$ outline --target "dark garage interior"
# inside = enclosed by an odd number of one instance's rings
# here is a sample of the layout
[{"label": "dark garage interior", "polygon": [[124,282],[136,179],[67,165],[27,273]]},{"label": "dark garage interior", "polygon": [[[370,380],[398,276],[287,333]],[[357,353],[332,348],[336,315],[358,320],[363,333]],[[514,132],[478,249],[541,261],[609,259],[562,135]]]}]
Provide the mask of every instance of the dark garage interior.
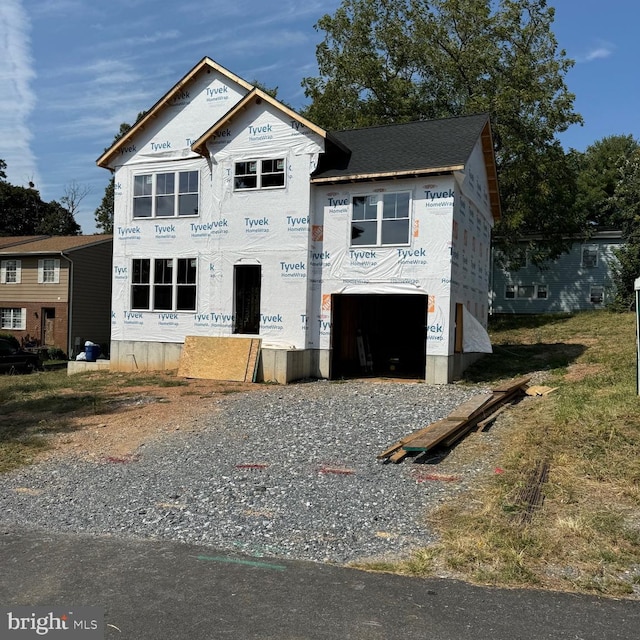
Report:
[{"label": "dark garage interior", "polygon": [[332,299],[332,378],[360,377],[365,376],[409,378],[424,379],[426,358],[427,295],[387,294],[333,294]]}]

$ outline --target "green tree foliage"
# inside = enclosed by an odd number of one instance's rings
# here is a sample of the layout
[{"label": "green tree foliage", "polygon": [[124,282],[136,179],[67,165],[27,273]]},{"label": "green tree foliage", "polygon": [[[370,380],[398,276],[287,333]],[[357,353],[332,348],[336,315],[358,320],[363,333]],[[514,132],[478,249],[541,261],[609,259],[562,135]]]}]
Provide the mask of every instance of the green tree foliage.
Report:
[{"label": "green tree foliage", "polygon": [[623,171],[629,160],[640,147],[639,143],[630,135],[613,135],[595,142],[582,153],[572,151],[577,172],[577,186],[576,209],[584,218],[587,228],[606,228],[620,230],[624,227],[624,213],[620,207],[620,200],[616,197]]},{"label": "green tree foliage", "polygon": [[107,186],[102,200],[99,206],[94,213],[94,218],[96,223],[96,227],[104,234],[113,234],[115,180],[112,176]]},{"label": "green tree foliage", "polygon": [[317,48],[319,76],[303,79],[306,96],[312,100],[304,115],[329,130],[487,112],[491,117],[499,174],[503,217],[495,232],[507,254],[525,234],[542,234],[545,242],[537,247],[536,261],[556,256],[568,248],[566,237],[581,230],[582,220],[573,207],[576,189],[574,168],[557,139],[557,134],[582,120],[573,108],[574,97],[567,89],[563,78],[574,63],[559,49],[552,28],[554,12],[543,0],[348,0],[344,0],[334,15],[324,15],[315,26],[326,34]]},{"label": "green tree foliage", "polygon": [[6,181],[6,163],[0,159],[0,210],[2,214],[0,218],[0,236],[40,235],[78,235],[81,230],[70,211],[55,201],[47,203],[42,200],[38,191],[32,187],[26,188],[13,185]]},{"label": "green tree foliage", "polygon": [[613,199],[620,218],[624,244],[616,253],[619,263],[614,270],[614,276],[616,287],[616,295],[613,305],[613,309],[626,310],[632,307],[635,299],[634,288],[635,279],[640,277],[640,149],[636,148],[621,164],[619,170],[619,178]]},{"label": "green tree foliage", "polygon": [[[113,176],[108,183],[101,203],[94,213],[94,219],[96,223],[96,227],[104,233],[109,234],[113,233],[115,180]],[[126,123],[121,123],[118,133],[113,138],[112,145],[128,133],[133,125]],[[146,113],[146,111],[142,111],[137,114],[136,122],[142,118]]]}]

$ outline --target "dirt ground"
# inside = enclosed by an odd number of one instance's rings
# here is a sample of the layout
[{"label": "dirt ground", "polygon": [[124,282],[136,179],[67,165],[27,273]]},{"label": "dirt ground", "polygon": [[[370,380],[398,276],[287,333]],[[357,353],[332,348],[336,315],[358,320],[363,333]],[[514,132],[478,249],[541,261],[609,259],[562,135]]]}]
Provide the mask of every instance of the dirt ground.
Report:
[{"label": "dirt ground", "polygon": [[78,413],[67,416],[68,427],[63,430],[49,432],[46,437],[52,447],[43,453],[44,457],[69,454],[94,458],[129,459],[141,444],[176,431],[195,431],[218,411],[221,398],[231,393],[244,392],[260,393],[266,387],[254,384],[207,380],[183,379],[183,386],[129,386],[110,389],[106,400],[89,412]]}]

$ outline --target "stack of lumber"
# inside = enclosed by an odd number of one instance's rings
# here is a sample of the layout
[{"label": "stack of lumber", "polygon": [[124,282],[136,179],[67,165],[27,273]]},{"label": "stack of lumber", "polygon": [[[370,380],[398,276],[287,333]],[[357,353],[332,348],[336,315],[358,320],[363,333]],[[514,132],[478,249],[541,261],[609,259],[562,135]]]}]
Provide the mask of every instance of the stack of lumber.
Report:
[{"label": "stack of lumber", "polygon": [[486,426],[503,409],[505,405],[524,393],[530,378],[521,378],[493,389],[491,394],[480,394],[476,395],[452,411],[448,416],[412,433],[395,443],[378,455],[378,459],[385,459],[391,462],[398,463],[410,453],[428,451],[443,443],[447,447],[453,444],[474,428]]}]

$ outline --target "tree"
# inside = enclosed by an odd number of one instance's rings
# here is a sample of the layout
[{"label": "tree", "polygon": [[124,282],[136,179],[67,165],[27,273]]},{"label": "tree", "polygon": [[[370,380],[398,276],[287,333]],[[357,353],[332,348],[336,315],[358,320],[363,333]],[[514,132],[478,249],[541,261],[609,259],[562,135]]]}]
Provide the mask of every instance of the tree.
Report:
[{"label": "tree", "polygon": [[577,173],[577,185],[576,208],[583,216],[588,229],[605,228],[622,230],[625,220],[620,198],[616,197],[623,171],[634,154],[640,148],[640,144],[630,135],[613,135],[595,142],[582,153],[572,151]]},{"label": "tree", "polygon": [[0,235],[5,236],[36,235],[44,234],[49,235],[77,235],[80,231],[80,226],[76,223],[72,213],[56,201],[48,203],[42,200],[38,191],[34,187],[25,188],[13,185],[6,181],[5,176],[6,163],[0,159],[0,210],[2,214],[0,218]]},{"label": "tree", "polygon": [[[113,176],[108,183],[101,203],[94,213],[94,217],[97,227],[102,233],[109,234],[113,233],[114,208],[115,180]],[[118,133],[113,138],[112,145],[129,132],[133,125],[126,123],[121,123]],[[142,111],[137,114],[136,122],[140,120],[146,113],[146,111]]]},{"label": "tree", "polygon": [[115,178],[112,176],[107,186],[101,203],[94,213],[94,218],[96,223],[96,227],[104,234],[113,234],[114,211]]},{"label": "tree", "polygon": [[75,220],[73,214],[66,208],[56,201],[45,203],[42,209],[41,216],[35,229],[35,234],[54,235],[67,236],[80,234],[81,229]]},{"label": "tree", "polygon": [[81,202],[91,191],[91,187],[88,185],[82,185],[73,180],[65,186],[64,194],[60,199],[61,203],[70,213],[74,218],[78,211]]},{"label": "tree", "polygon": [[306,96],[312,100],[304,115],[327,129],[349,128],[486,112],[491,116],[504,216],[495,230],[504,251],[510,253],[525,234],[542,234],[545,241],[537,246],[536,261],[556,256],[569,247],[566,237],[581,230],[582,220],[572,207],[575,196],[575,172],[556,135],[582,119],[573,109],[574,96],[568,91],[563,78],[574,63],[559,48],[551,28],[555,11],[540,0],[350,0],[344,0],[334,15],[324,15],[315,26],[326,34],[317,48],[319,76],[303,79]]},{"label": "tree", "polygon": [[621,164],[619,168],[619,179],[615,189],[614,200],[615,205],[618,209],[624,243],[621,248],[616,251],[618,265],[614,267],[614,278],[616,286],[616,294],[612,307],[617,310],[627,310],[631,308],[635,300],[634,287],[635,279],[640,276],[640,149],[636,148]]}]

